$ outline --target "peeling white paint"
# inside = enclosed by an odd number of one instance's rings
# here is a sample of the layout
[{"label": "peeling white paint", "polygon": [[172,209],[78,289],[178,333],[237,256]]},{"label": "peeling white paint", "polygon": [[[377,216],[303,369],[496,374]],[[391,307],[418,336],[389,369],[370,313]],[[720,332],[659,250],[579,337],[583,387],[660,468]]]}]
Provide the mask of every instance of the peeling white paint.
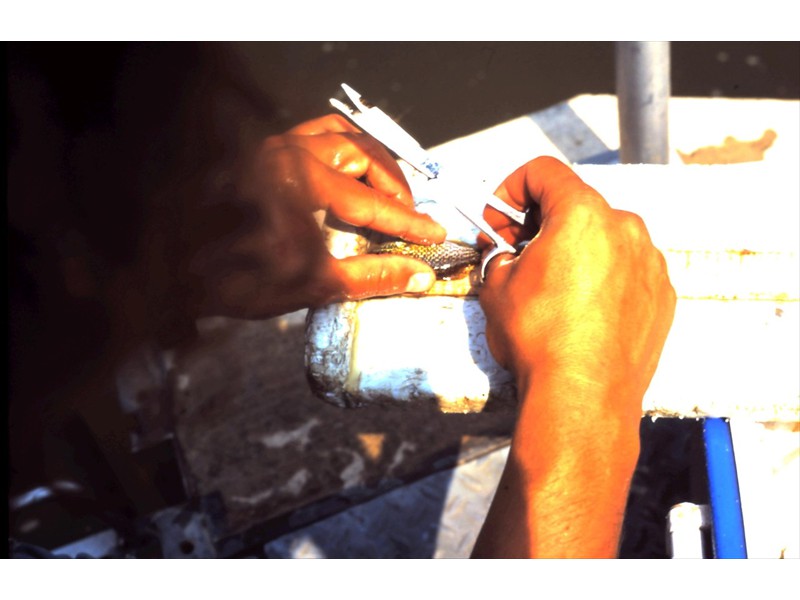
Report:
[{"label": "peeling white paint", "polygon": [[253,506],[263,503],[276,493],[282,493],[297,496],[299,496],[310,477],[310,472],[306,469],[302,469],[294,473],[294,474],[288,481],[279,487],[272,489],[268,489],[256,494],[249,496],[231,496],[231,502]]},{"label": "peeling white paint", "polygon": [[354,452],[352,453],[353,459],[350,464],[341,471],[340,476],[343,483],[343,490],[361,484],[363,481],[363,474],[365,470],[365,462],[363,458],[360,454]]},{"label": "peeling white paint", "polygon": [[389,468],[390,472],[402,463],[402,462],[405,457],[406,452],[411,452],[416,449],[416,445],[407,441],[403,441],[397,449],[394,455],[393,460]]},{"label": "peeling white paint", "polygon": [[267,489],[257,494],[250,496],[233,496],[230,498],[232,502],[253,506],[260,504],[270,498],[275,491],[271,489]]},{"label": "peeling white paint", "polygon": [[265,447],[273,449],[278,448],[282,448],[293,443],[298,443],[302,449],[309,444],[310,438],[310,433],[313,428],[320,424],[319,419],[313,418],[303,425],[293,430],[281,431],[261,436],[259,440]]},{"label": "peeling white paint", "polygon": [[284,492],[296,496],[300,494],[303,488],[309,479],[310,475],[309,471],[306,469],[301,469],[294,474],[287,482],[287,483],[279,488]]}]

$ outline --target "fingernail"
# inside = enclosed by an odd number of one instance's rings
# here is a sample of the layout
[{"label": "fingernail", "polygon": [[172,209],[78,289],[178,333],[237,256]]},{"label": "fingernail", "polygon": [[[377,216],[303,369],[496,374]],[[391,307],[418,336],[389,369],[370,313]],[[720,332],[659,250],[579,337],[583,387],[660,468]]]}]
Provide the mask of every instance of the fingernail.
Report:
[{"label": "fingernail", "polygon": [[427,291],[435,283],[435,277],[432,273],[426,272],[421,272],[415,274],[409,278],[406,288],[406,292],[415,293]]}]

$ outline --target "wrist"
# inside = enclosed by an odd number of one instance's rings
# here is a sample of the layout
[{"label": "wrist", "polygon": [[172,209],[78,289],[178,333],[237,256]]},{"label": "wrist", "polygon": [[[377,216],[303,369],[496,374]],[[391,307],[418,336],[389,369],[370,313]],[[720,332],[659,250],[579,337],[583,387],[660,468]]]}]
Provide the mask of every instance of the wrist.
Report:
[{"label": "wrist", "polygon": [[541,368],[518,377],[519,414],[514,439],[519,451],[523,454],[547,460],[568,460],[570,456],[597,457],[622,472],[632,471],[639,456],[639,426],[642,414],[642,396],[609,378],[590,377],[586,373],[562,366],[558,368]]},{"label": "wrist", "polygon": [[638,425],[640,420],[641,398],[627,398],[621,405],[613,384],[592,379],[562,366],[548,370],[539,366],[536,370],[518,374],[519,413],[508,460],[486,521],[473,552],[476,557],[610,558],[616,554],[631,479],[638,459],[639,447]]},{"label": "wrist", "polygon": [[619,408],[614,387],[560,374],[556,376],[533,377],[529,386],[522,391],[520,414],[509,458],[510,469],[516,473],[524,492],[527,527],[526,552],[529,556],[610,558],[615,557],[631,482],[639,455],[639,435],[640,409],[631,414],[629,402]]}]

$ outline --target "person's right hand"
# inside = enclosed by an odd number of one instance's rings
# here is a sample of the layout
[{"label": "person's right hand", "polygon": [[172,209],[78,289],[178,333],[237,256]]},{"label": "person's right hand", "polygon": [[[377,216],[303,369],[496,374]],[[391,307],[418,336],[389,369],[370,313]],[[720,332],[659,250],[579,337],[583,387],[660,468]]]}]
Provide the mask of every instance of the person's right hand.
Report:
[{"label": "person's right hand", "polygon": [[[663,257],[653,245],[640,217],[613,208],[564,164],[552,158],[539,158],[521,167],[504,181],[496,195],[518,207],[541,208],[541,229],[518,257],[498,257],[490,263],[480,300],[487,317],[487,344],[497,361],[516,374],[519,410],[509,456],[485,523],[473,550],[474,557],[606,558],[616,556],[630,482],[638,459],[643,396],[655,371],[673,317],[676,299]],[[511,241],[518,241],[523,232],[510,224],[499,230]],[[489,214],[486,219],[498,224],[498,214]]]},{"label": "person's right hand", "polygon": [[[554,158],[542,157],[519,168],[504,181],[495,194],[510,204],[522,208],[538,205],[542,213],[539,233],[516,258],[499,257],[490,263],[480,299],[487,318],[487,337],[490,349],[498,362],[525,380],[537,372],[559,370],[571,377],[590,382],[613,383],[620,399],[626,396],[639,403],[653,375],[673,319],[676,299],[662,254],[653,245],[643,221],[633,213],[612,209],[600,194],[583,182],[570,168]],[[512,242],[520,230],[509,225],[506,230],[500,229]],[[630,407],[640,417],[640,405]]]}]

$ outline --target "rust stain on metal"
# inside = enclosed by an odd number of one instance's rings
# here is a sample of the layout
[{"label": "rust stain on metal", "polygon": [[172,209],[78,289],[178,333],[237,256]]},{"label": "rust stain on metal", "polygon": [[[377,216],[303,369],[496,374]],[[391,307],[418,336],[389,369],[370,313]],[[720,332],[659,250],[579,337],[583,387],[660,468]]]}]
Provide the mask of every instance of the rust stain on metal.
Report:
[{"label": "rust stain on metal", "polygon": [[708,146],[699,148],[688,154],[678,151],[684,164],[703,164],[707,165],[720,164],[729,164],[760,161],[764,159],[764,154],[772,145],[777,137],[777,133],[771,129],[767,129],[758,140],[741,141],[731,136],[726,137],[722,144],[718,146]]}]

